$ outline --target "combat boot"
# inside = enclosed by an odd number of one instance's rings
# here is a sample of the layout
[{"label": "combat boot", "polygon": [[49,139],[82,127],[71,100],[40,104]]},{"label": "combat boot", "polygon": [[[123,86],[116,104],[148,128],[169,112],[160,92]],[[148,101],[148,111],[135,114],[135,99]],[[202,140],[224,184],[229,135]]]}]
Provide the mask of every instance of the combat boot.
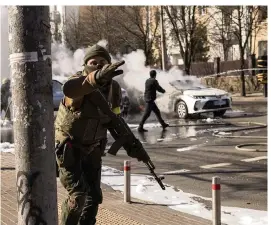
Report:
[{"label": "combat boot", "polygon": [[148,130],[144,129],[143,126],[139,126],[137,130],[139,131],[137,132],[148,132]]},{"label": "combat boot", "polygon": [[165,130],[168,126],[169,128],[169,124],[165,123],[162,125],[163,130]]}]

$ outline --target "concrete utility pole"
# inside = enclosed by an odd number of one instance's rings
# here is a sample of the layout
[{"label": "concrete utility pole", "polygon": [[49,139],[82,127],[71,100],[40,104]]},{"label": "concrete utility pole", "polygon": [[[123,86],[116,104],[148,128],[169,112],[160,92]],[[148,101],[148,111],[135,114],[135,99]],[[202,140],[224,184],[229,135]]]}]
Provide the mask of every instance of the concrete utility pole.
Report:
[{"label": "concrete utility pole", "polygon": [[163,6],[161,6],[160,9],[160,21],[161,37],[161,47],[162,63],[162,70],[165,71],[167,66],[167,59],[166,50],[165,37],[164,28],[163,11]]},{"label": "concrete utility pole", "polygon": [[54,119],[53,110],[52,88],[51,51],[51,39],[49,15],[49,7],[39,6],[10,6],[8,10],[9,22],[9,37],[10,59],[12,82],[12,97],[13,107],[15,151],[16,181],[18,208],[18,225],[57,225],[57,213],[56,164],[54,150],[54,140],[53,123]]}]

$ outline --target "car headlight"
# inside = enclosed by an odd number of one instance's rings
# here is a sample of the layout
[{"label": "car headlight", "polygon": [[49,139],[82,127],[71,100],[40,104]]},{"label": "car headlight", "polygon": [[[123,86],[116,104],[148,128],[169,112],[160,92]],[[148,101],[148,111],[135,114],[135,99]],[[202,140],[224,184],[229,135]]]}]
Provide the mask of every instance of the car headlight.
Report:
[{"label": "car headlight", "polygon": [[190,97],[197,99],[205,99],[207,97],[203,96],[196,96],[190,95]]}]

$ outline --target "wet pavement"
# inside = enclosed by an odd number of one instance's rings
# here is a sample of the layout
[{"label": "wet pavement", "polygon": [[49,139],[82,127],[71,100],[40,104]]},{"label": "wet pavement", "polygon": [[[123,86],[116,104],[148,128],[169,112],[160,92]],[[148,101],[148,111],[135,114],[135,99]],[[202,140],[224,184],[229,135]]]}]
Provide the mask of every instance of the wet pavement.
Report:
[{"label": "wet pavement", "polygon": [[[241,151],[236,149],[236,145],[252,143],[267,143],[267,128],[241,130],[230,133],[229,129],[252,128],[259,125],[255,124],[248,124],[243,122],[267,123],[267,111],[266,102],[251,102],[243,105],[239,104],[234,105],[233,109],[239,113],[229,114],[222,119],[215,119],[210,115],[205,116],[187,121],[175,119],[167,119],[171,125],[176,125],[163,131],[156,122],[153,116],[146,127],[149,131],[143,134],[136,132],[136,123],[132,123],[135,119],[133,118],[127,122],[133,124],[132,128],[135,134],[142,142],[156,167],[156,172],[165,176],[164,182],[186,192],[201,196],[203,196],[198,198],[198,202],[206,202],[206,208],[209,205],[205,198],[211,198],[211,183],[213,175],[221,177],[221,200],[223,206],[228,206],[257,209],[260,210],[267,210],[267,146],[261,146],[260,151]],[[118,169],[122,169],[123,161],[129,159],[124,150],[120,150],[117,157],[108,154],[103,160],[105,165]],[[143,164],[132,159],[132,173],[137,174],[148,174],[148,171]],[[223,136],[217,137],[213,135],[219,133]]]},{"label": "wet pavement", "polygon": [[[199,118],[193,118],[189,120],[181,120],[163,115],[171,125],[164,132],[153,115],[145,126],[149,131],[143,134],[137,132],[138,121],[140,120],[140,116],[130,116],[127,121],[135,135],[143,144],[156,167],[156,172],[160,174],[165,174],[165,183],[176,187],[186,192],[209,198],[211,197],[211,181],[213,176],[217,176],[221,177],[222,188],[221,193],[222,205],[267,210],[267,149],[263,147],[260,152],[242,151],[236,149],[237,145],[249,143],[267,143],[267,139],[263,139],[267,134],[267,128],[243,130],[230,133],[229,129],[232,129],[257,126],[257,125],[241,123],[242,122],[248,122],[267,123],[267,111],[266,102],[234,104],[234,113],[226,114],[224,118],[213,118],[211,114],[204,115]],[[104,165],[118,169],[122,169],[123,161],[129,159],[122,148],[118,153],[117,157],[108,155],[103,158]],[[12,128],[1,129],[1,142],[13,142]],[[138,173],[149,174],[144,165],[132,159],[132,173]],[[109,135],[109,145],[114,141]],[[213,136],[219,133],[222,137]],[[199,202],[203,200],[199,196]],[[245,138],[245,136],[250,136],[250,138]]]}]

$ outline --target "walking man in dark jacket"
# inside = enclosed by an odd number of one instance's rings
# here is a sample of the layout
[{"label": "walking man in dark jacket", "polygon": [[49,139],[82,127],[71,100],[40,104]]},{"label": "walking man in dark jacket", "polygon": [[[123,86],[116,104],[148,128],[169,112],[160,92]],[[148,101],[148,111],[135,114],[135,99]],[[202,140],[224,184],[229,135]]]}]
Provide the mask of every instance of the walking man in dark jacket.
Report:
[{"label": "walking man in dark jacket", "polygon": [[160,111],[155,102],[156,98],[156,91],[163,93],[165,93],[165,90],[161,87],[156,79],[156,72],[155,70],[151,70],[150,73],[150,78],[146,80],[145,85],[144,99],[146,103],[145,111],[141,121],[139,125],[138,130],[140,132],[146,132],[147,130],[143,128],[145,122],[148,118],[153,110],[153,112],[154,112],[161,125],[163,128],[164,129],[170,125],[166,123],[165,123],[161,116],[161,115]]}]

